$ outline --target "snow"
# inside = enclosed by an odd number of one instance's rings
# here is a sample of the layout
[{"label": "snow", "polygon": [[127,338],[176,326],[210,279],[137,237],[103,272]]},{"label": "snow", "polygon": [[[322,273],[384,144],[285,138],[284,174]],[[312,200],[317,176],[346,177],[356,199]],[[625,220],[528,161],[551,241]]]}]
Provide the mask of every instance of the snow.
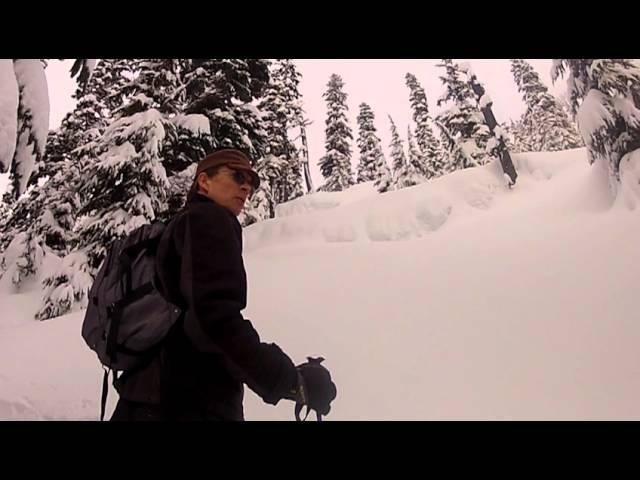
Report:
[{"label": "snow", "polygon": [[[586,149],[512,155],[520,179],[511,191],[505,185],[497,162],[456,172],[418,186],[382,194],[371,194],[372,185],[359,185],[341,193],[314,194],[282,207],[289,214],[245,228],[245,261],[249,282],[249,303],[245,313],[266,341],[275,341],[299,363],[309,356],[323,356],[339,389],[328,420],[640,420],[640,325],[637,321],[637,273],[640,269],[640,253],[635,240],[640,236],[640,216],[623,201],[612,201],[606,173],[585,161]],[[102,371],[94,353],[87,348],[80,335],[82,311],[45,322],[31,320],[40,293],[36,284],[33,291],[1,297],[4,317],[0,323],[0,419],[94,419],[98,417]],[[276,407],[266,405],[247,389],[244,411],[248,420],[293,420],[293,403],[284,400]],[[638,151],[620,164],[623,180],[639,173]],[[107,409],[109,416],[118,397],[111,389]]]},{"label": "snow", "polygon": [[[8,172],[12,161],[15,150],[17,133],[18,88],[13,66],[13,61],[10,59],[0,59],[0,173]],[[0,174],[0,192],[3,192],[5,187]]]},{"label": "snow", "polygon": [[[49,101],[46,78],[42,63],[36,59],[19,59],[14,61],[14,69],[18,85],[22,93],[20,97],[23,109],[31,115],[31,128],[25,128],[17,139],[15,154],[16,172],[20,178],[17,193],[21,194],[25,192],[28,181],[36,166],[37,157],[44,154],[49,124]],[[24,126],[18,118],[18,132]]]},{"label": "snow", "polygon": [[49,128],[49,120],[50,108],[48,90],[46,77],[42,63],[37,59],[19,59],[14,62],[15,74],[19,87],[23,89],[23,96],[22,101],[26,109],[30,111],[33,117],[33,134],[37,141],[38,150],[40,155],[43,155]]},{"label": "snow", "polygon": [[493,102],[491,98],[488,94],[485,93],[480,99],[479,102],[479,108],[483,109],[491,106]]},{"label": "snow", "polygon": [[627,123],[627,124],[633,128],[637,128],[640,127],[640,110],[636,108],[634,104],[632,99],[620,97],[613,98],[613,105],[616,111],[620,113]]},{"label": "snow", "polygon": [[200,114],[195,114],[183,115],[182,114],[175,116],[172,120],[173,124],[179,127],[190,131],[197,135],[210,135],[210,123],[207,116]]},{"label": "snow", "polygon": [[312,195],[306,195],[285,203],[276,206],[276,218],[286,217],[337,208],[342,205],[346,205],[366,199],[375,198],[378,194],[373,182],[366,182],[354,186],[342,192],[319,192]]},{"label": "snow", "polygon": [[471,66],[468,62],[464,62],[460,64],[459,65],[459,69],[466,74],[469,79],[471,79],[476,76]]},{"label": "snow", "polygon": [[5,193],[7,186],[9,182],[9,174],[7,173],[5,174],[0,174],[0,196],[1,196]]},{"label": "snow", "polygon": [[486,151],[490,153],[496,148],[499,146],[499,142],[497,138],[493,136],[488,139],[486,147]]},{"label": "snow", "polygon": [[629,210],[634,210],[640,206],[640,148],[622,157],[620,164],[620,189],[618,198]]},{"label": "snow", "polygon": [[583,139],[589,143],[593,134],[607,124],[613,124],[614,120],[611,114],[606,107],[609,103],[608,98],[601,91],[592,88],[587,94],[577,113],[576,117],[579,129]]}]

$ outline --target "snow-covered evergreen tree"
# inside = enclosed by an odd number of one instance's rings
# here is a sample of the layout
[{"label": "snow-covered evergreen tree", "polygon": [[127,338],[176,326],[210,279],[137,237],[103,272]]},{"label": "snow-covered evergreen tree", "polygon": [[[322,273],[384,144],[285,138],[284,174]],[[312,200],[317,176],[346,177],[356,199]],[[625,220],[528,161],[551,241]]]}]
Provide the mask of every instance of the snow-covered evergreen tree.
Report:
[{"label": "snow-covered evergreen tree", "polygon": [[511,70],[519,90],[522,94],[527,108],[521,119],[522,132],[518,131],[518,143],[529,151],[556,151],[580,147],[583,144],[575,126],[567,115],[562,106],[541,81],[538,74],[529,63],[521,59],[511,59]]},{"label": "snow-covered evergreen tree", "polygon": [[15,152],[17,135],[18,121],[17,113],[19,102],[19,89],[15,73],[13,61],[10,59],[0,59],[0,173],[6,173],[10,168]]},{"label": "snow-covered evergreen tree", "polygon": [[380,149],[381,154],[377,156],[376,161],[376,178],[374,181],[374,185],[378,191],[378,192],[383,193],[389,191],[393,189],[393,182],[392,173],[386,160]]},{"label": "snow-covered evergreen tree", "polygon": [[289,201],[303,195],[304,153],[301,148],[297,148],[291,136],[290,131],[298,129],[304,129],[305,120],[302,105],[302,96],[299,90],[300,81],[302,76],[291,59],[285,59],[278,62],[279,67],[275,70],[282,79],[283,88],[282,92],[286,102],[288,113],[287,122],[287,126],[290,142],[290,149],[288,153],[288,165],[285,174],[285,182],[284,201]]},{"label": "snow-covered evergreen tree", "polygon": [[134,77],[122,90],[123,95],[130,97],[126,103],[116,113],[120,116],[130,115],[151,109],[155,109],[167,116],[181,112],[184,108],[186,100],[186,94],[182,76],[189,61],[181,59],[136,59],[131,62],[131,71]]},{"label": "snow-covered evergreen tree", "polygon": [[408,154],[408,160],[404,170],[400,172],[397,188],[402,188],[419,184],[424,183],[427,179],[422,175],[420,167],[421,163],[420,152],[414,139],[410,126],[408,126],[407,132]]},{"label": "snow-covered evergreen tree", "polygon": [[168,178],[169,189],[167,199],[167,208],[158,214],[158,219],[164,221],[169,221],[175,215],[181,211],[185,205],[187,195],[194,181],[197,164],[193,163],[181,172],[175,174]]},{"label": "snow-covered evergreen tree", "polygon": [[601,162],[605,164],[610,174],[610,185],[615,193],[619,182],[619,165],[624,156],[640,148],[640,69],[637,64],[628,59],[555,59],[552,68],[552,77],[554,81],[562,74],[568,71],[569,100],[581,134],[587,147],[590,162]]},{"label": "snow-covered evergreen tree", "polygon": [[377,156],[381,153],[379,146],[380,141],[376,134],[376,130],[374,124],[374,115],[370,106],[365,103],[361,103],[359,107],[360,111],[357,117],[358,131],[357,144],[359,148],[360,156],[359,162],[357,168],[357,183],[369,182],[376,179],[376,170]]},{"label": "snow-covered evergreen tree", "polygon": [[[390,144],[393,167],[392,188],[399,189],[420,184],[426,180],[420,175],[415,166],[417,152],[412,137],[410,126],[408,129],[408,138],[410,151],[410,155],[413,155],[413,159],[406,157],[404,147],[396,126],[390,115],[389,118],[391,129],[392,139]],[[412,154],[411,149],[414,149]]]},{"label": "snow-covered evergreen tree", "polygon": [[405,77],[406,84],[410,91],[410,101],[414,120],[416,124],[415,136],[417,145],[421,156],[421,174],[427,179],[443,174],[444,162],[440,143],[434,135],[430,122],[428,103],[425,91],[415,76],[408,72]]},{"label": "snow-covered evergreen tree", "polygon": [[[43,156],[48,129],[49,103],[46,78],[44,74],[45,61],[34,59],[0,59],[0,173],[12,172],[5,198],[6,202],[15,202],[26,189],[32,173],[38,171]],[[72,76],[78,75],[80,84],[84,84],[89,79],[94,64],[94,60],[77,60],[72,70]]]},{"label": "snow-covered evergreen tree", "polygon": [[276,60],[272,66],[270,80],[264,95],[258,106],[263,113],[263,119],[268,140],[267,154],[278,158],[277,163],[283,167],[273,185],[274,190],[270,193],[277,205],[302,195],[302,167],[299,152],[289,135],[289,131],[298,125],[302,114],[300,96],[298,89],[300,75],[290,60]]},{"label": "snow-covered evergreen tree", "polygon": [[[85,139],[86,144],[76,149],[82,173],[77,180],[82,207],[79,211],[80,217],[76,224],[74,248],[63,260],[61,268],[44,281],[46,289],[42,305],[36,317],[44,320],[65,313],[76,304],[83,304],[91,282],[112,241],[124,236],[137,227],[152,221],[169,211],[167,200],[169,189],[161,153],[167,130],[172,131],[176,126],[156,108],[145,109],[157,104],[152,97],[150,103],[143,101],[146,82],[153,84],[153,77],[147,76],[144,81],[139,77],[132,83],[124,77],[122,91],[129,90],[120,100],[124,105],[116,109],[111,123],[100,136]],[[156,73],[161,80],[167,74],[159,69]],[[116,103],[116,95],[110,94],[109,98]],[[98,133],[103,128],[94,128]]]},{"label": "snow-covered evergreen tree", "polygon": [[[23,280],[37,273],[44,253],[65,255],[74,247],[76,239],[73,230],[80,205],[79,195],[81,166],[79,151],[84,144],[98,138],[106,125],[108,110],[102,99],[124,83],[109,86],[103,80],[110,70],[109,61],[98,64],[87,88],[78,89],[75,95],[77,103],[73,111],[66,115],[58,130],[49,134],[42,168],[31,177],[32,181],[39,180],[16,203],[12,213],[0,228],[0,252],[16,237],[12,251],[2,257],[6,268],[12,270],[13,282],[18,288]],[[23,250],[16,256],[17,246]]]},{"label": "snow-covered evergreen tree", "polygon": [[446,103],[448,107],[436,116],[436,123],[441,130],[443,142],[446,146],[448,157],[444,172],[450,172],[483,164],[490,160],[485,150],[491,134],[478,107],[477,101],[465,74],[456,63],[449,59],[445,59],[438,66],[445,68],[445,75],[440,77],[446,89],[437,102],[439,106]]},{"label": "snow-covered evergreen tree", "polygon": [[10,168],[10,180],[5,197],[6,202],[16,201],[26,190],[31,175],[40,168],[45,149],[46,140],[48,132],[49,112],[49,102],[46,78],[42,61],[35,59],[15,59],[13,65],[19,94],[17,120],[17,136],[15,142],[15,149]]},{"label": "snow-covered evergreen tree", "polygon": [[165,211],[168,187],[166,175],[160,156],[160,149],[164,136],[167,122],[159,111],[152,109],[118,119],[110,125],[90,153],[92,157],[92,171],[83,178],[81,193],[86,201],[81,212],[86,216],[79,231],[80,246],[89,250],[88,255],[93,269],[97,269],[103,258],[108,244],[142,225],[154,221],[158,212]]},{"label": "snow-covered evergreen tree", "polygon": [[320,159],[319,165],[326,183],[319,189],[325,191],[342,191],[353,185],[354,181],[351,166],[351,151],[350,142],[353,138],[352,133],[347,121],[346,114],[348,107],[346,103],[347,95],[344,91],[344,82],[339,75],[333,73],[327,85],[327,91],[322,95],[327,104],[327,118],[325,122],[325,146],[326,154]]},{"label": "snow-covered evergreen tree", "polygon": [[370,106],[365,103],[360,104],[360,110],[357,120],[359,128],[357,143],[359,148],[360,156],[357,172],[357,183],[374,181],[378,191],[383,192],[389,190],[391,183],[391,173],[384,157],[379,138],[377,135],[374,123],[375,116]]},{"label": "snow-covered evergreen tree", "polygon": [[407,161],[403,144],[394,121],[390,115],[388,115],[392,138],[391,142],[389,146],[391,150],[392,164],[394,182],[397,181],[398,174],[403,168],[406,165]]},{"label": "snow-covered evergreen tree", "polygon": [[257,222],[271,218],[274,218],[275,214],[276,201],[273,195],[277,190],[277,186],[281,179],[282,172],[286,167],[287,164],[285,159],[268,153],[265,157],[261,158],[255,168],[260,178],[260,186],[256,192],[254,192],[247,205],[239,217],[239,221],[243,226],[247,226]]},{"label": "snow-covered evergreen tree", "polygon": [[516,121],[510,120],[503,128],[504,132],[507,137],[507,143],[509,150],[515,153],[519,153],[533,151],[528,134],[525,127],[522,122],[522,118]]},{"label": "snow-covered evergreen tree", "polygon": [[[267,144],[266,134],[261,126],[262,114],[253,102],[261,98],[269,81],[268,61],[261,59],[191,59],[187,63],[182,77],[185,85],[186,105],[185,114],[204,114],[210,121],[211,143],[210,150],[220,148],[234,148],[247,152],[254,163],[266,154]],[[192,160],[197,163],[199,157]]]},{"label": "snow-covered evergreen tree", "polygon": [[486,145],[486,152],[489,158],[493,158],[499,160],[503,171],[504,177],[510,187],[515,185],[518,175],[513,164],[507,145],[507,139],[502,128],[498,123],[493,112],[493,102],[484,86],[478,79],[468,63],[460,68],[466,74],[468,82],[477,99],[477,105],[482,114],[490,136]]},{"label": "snow-covered evergreen tree", "polygon": [[81,210],[82,217],[79,222],[77,249],[68,256],[63,263],[64,268],[49,280],[49,288],[36,318],[44,319],[65,313],[76,303],[84,303],[91,283],[88,279],[93,278],[105,256],[108,247],[113,241],[126,235],[136,228],[155,220],[159,212],[167,211],[166,201],[168,186],[166,175],[160,156],[161,145],[164,138],[167,121],[158,110],[152,109],[118,119],[107,128],[102,136],[89,151],[91,170],[83,175],[81,194],[86,201]]}]

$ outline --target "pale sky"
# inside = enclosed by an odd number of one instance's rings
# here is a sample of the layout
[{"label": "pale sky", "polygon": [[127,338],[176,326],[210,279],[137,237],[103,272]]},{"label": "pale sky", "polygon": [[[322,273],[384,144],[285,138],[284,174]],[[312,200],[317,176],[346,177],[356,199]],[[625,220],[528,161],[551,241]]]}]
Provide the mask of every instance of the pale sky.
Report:
[{"label": "pale sky", "polygon": [[[412,121],[409,100],[409,91],[404,79],[406,72],[413,73],[425,89],[432,115],[437,114],[436,99],[445,91],[439,77],[444,70],[435,66],[441,60],[423,59],[301,59],[295,61],[302,76],[300,87],[306,115],[313,123],[307,130],[310,153],[310,171],[316,188],[325,182],[316,163],[324,154],[326,105],[322,97],[331,74],[336,73],[344,80],[348,107],[347,117],[353,132],[352,161],[355,170],[359,156],[356,143],[357,135],[357,117],[360,103],[365,102],[371,106],[375,115],[375,123],[389,164],[390,127],[387,114],[392,116],[402,137],[406,140],[407,124]],[[458,62],[468,62],[494,101],[494,113],[499,122],[517,118],[524,112],[524,104],[515,84],[508,60],[492,59],[454,59]],[[52,60],[46,70],[49,83],[51,109],[50,128],[56,128],[66,113],[74,107],[74,100],[70,98],[76,84],[69,76],[72,60],[62,62]],[[553,86],[550,75],[551,60],[537,60],[528,60],[554,95],[561,95],[566,89],[566,82],[561,79]],[[435,132],[439,138],[439,130]]]}]

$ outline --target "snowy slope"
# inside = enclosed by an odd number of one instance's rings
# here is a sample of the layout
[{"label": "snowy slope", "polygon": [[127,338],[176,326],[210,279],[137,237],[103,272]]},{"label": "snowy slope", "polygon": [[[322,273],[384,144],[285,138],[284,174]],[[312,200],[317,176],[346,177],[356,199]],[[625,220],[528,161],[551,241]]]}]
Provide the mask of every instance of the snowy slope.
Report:
[{"label": "snowy slope", "polygon": [[[324,200],[300,199],[307,207],[283,206],[286,216],[246,228],[246,263],[249,280],[249,304],[246,312],[266,341],[277,341],[298,363],[308,355],[324,355],[338,386],[338,396],[328,420],[533,419],[640,419],[640,325],[636,316],[637,273],[640,269],[640,215],[625,202],[610,202],[606,175],[586,163],[584,150],[516,156],[519,179],[515,190],[505,189],[495,165],[459,172],[428,184],[382,195],[366,195],[367,187],[333,195],[332,208]],[[80,337],[81,312],[43,323],[30,320],[27,314],[36,308],[37,291],[0,297],[4,314],[23,318],[0,319],[0,418],[97,418],[102,370]],[[293,404],[285,401],[275,408],[265,405],[248,390],[245,403],[247,419],[293,420]]]}]

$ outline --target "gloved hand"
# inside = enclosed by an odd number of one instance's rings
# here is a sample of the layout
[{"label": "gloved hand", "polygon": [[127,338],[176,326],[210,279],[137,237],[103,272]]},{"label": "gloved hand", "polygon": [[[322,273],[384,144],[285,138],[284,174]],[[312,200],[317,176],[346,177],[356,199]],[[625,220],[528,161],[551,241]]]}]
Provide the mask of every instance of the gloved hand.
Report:
[{"label": "gloved hand", "polygon": [[298,387],[295,398],[296,403],[306,405],[311,409],[316,411],[319,415],[327,415],[331,409],[330,405],[337,395],[337,389],[335,384],[331,379],[330,372],[320,363],[325,359],[321,358],[314,358],[308,357],[308,362],[302,364],[297,366],[299,378]]}]

